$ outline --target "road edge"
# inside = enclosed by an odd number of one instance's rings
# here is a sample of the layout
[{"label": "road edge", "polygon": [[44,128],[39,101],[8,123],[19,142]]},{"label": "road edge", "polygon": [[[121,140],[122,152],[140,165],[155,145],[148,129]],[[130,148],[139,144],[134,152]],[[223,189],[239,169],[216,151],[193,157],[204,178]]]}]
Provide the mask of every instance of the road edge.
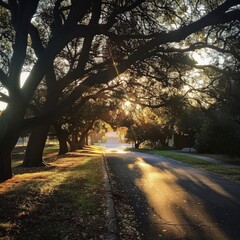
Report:
[{"label": "road edge", "polygon": [[119,233],[119,228],[118,221],[117,221],[115,208],[112,191],[110,180],[108,165],[107,166],[106,158],[104,154],[102,154],[102,162],[104,179],[104,183],[106,191],[107,204],[107,208],[108,226],[108,231],[106,240],[120,240]]}]

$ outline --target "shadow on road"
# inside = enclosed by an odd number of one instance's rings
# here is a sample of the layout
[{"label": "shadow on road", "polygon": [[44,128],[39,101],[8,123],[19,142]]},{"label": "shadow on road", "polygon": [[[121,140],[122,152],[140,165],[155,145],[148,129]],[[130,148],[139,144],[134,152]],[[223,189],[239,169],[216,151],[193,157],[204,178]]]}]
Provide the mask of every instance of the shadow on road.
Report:
[{"label": "shadow on road", "polygon": [[108,163],[114,179],[117,183],[118,191],[127,196],[139,221],[139,227],[144,239],[221,239],[240,239],[240,234],[239,229],[240,203],[239,205],[240,193],[239,184],[232,183],[222,178],[181,164],[167,159],[138,153],[136,154],[131,153],[125,154],[123,159],[120,155],[112,153],[108,155]]}]

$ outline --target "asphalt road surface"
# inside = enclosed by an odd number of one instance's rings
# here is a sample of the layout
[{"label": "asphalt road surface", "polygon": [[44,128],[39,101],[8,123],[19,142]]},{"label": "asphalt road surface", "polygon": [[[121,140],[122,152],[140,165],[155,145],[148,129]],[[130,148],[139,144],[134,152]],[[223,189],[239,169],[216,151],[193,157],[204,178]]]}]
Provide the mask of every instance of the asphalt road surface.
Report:
[{"label": "asphalt road surface", "polygon": [[232,182],[214,174],[196,169],[173,160],[162,157],[141,153],[124,152],[115,138],[110,139],[109,143],[105,145],[107,163],[113,179],[116,181],[117,187],[122,193],[126,195],[134,211],[135,216],[138,223],[138,230],[141,234],[143,240],[151,240],[166,239],[173,240],[177,239],[192,240],[196,239],[203,240],[240,240],[240,184]]}]

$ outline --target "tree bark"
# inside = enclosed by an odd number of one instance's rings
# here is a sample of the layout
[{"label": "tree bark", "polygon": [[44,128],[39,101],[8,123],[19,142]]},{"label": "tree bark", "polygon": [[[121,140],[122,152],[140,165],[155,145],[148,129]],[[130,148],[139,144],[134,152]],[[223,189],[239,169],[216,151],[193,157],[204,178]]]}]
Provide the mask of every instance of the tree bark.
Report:
[{"label": "tree bark", "polygon": [[83,148],[86,144],[86,139],[87,133],[82,135],[81,135],[80,139],[78,143],[78,149],[83,149]]},{"label": "tree bark", "polygon": [[14,148],[17,143],[18,139],[20,135],[21,134],[16,131],[15,132],[13,127],[13,131],[9,132],[9,135],[7,132],[6,135],[7,136],[4,142],[0,146],[0,182],[2,182],[6,180],[11,179],[13,174],[12,175],[11,162],[11,155]]},{"label": "tree bark", "polygon": [[20,136],[22,123],[25,112],[23,106],[15,102],[13,103],[9,103],[8,106],[1,116],[0,119],[0,180],[1,182],[6,180],[12,178],[11,159],[11,154]]},{"label": "tree bark", "polygon": [[13,148],[9,146],[5,146],[3,150],[1,147],[0,152],[0,170],[1,168],[0,175],[0,182],[2,182],[4,181],[12,178],[11,159],[11,153],[13,149]]},{"label": "tree bark", "polygon": [[68,148],[68,144],[67,142],[69,134],[68,131],[65,130],[61,128],[61,124],[60,124],[56,122],[54,122],[53,125],[55,129],[57,138],[59,143],[59,150],[58,155],[61,155],[66,153],[70,150]]},{"label": "tree bark", "polygon": [[64,136],[57,136],[59,143],[59,151],[58,155],[61,155],[66,153],[70,150],[68,150],[67,138]]},{"label": "tree bark", "polygon": [[42,157],[44,149],[47,138],[48,133],[50,126],[49,122],[45,124],[41,125],[33,129],[29,138],[28,145],[27,143],[27,148],[25,154],[24,160],[22,165],[25,167],[40,167],[45,165],[45,164]]},{"label": "tree bark", "polygon": [[72,140],[70,142],[70,150],[72,151],[76,151],[78,148],[78,137],[79,133],[78,130],[73,130],[72,135],[71,133],[72,137]]},{"label": "tree bark", "polygon": [[141,142],[135,142],[134,147],[136,148],[134,149],[139,149],[140,143]]},{"label": "tree bark", "polygon": [[81,149],[86,145],[88,145],[87,139],[89,131],[90,131],[95,121],[96,120],[92,121],[88,127],[83,131],[82,131],[78,144],[78,148]]}]

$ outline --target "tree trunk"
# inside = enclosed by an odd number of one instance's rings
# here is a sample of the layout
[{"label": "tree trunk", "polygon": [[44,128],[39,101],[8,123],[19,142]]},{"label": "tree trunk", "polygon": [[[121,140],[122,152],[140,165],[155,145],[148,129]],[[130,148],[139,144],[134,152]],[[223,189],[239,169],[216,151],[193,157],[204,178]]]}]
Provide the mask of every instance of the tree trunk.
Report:
[{"label": "tree trunk", "polygon": [[[45,164],[43,160],[43,155],[44,149],[46,142],[50,126],[51,126],[51,119],[48,119],[47,121],[35,127],[32,131],[28,141],[27,148],[25,154],[24,160],[22,165],[25,167],[38,167],[45,166]],[[46,100],[43,107],[42,113],[46,112],[52,109],[56,106],[59,94],[59,92],[56,85],[54,84],[49,85],[49,81],[48,80],[52,78],[52,71],[48,71],[46,75],[47,85],[47,93]]]},{"label": "tree trunk", "polygon": [[78,130],[74,130],[72,133],[72,139],[70,143],[70,150],[72,151],[76,151],[78,148],[78,137],[79,133]]},{"label": "tree trunk", "polygon": [[11,159],[11,155],[14,148],[17,142],[20,135],[16,131],[13,135],[11,131],[9,134],[6,133],[7,138],[5,140],[1,145],[0,150],[0,182],[2,182],[4,181],[12,178]]},{"label": "tree trunk", "polygon": [[57,136],[59,143],[59,151],[58,155],[60,155],[64,154],[68,152],[68,148],[67,139],[65,136],[61,136],[57,135]]},{"label": "tree trunk", "polygon": [[47,138],[48,133],[50,126],[49,122],[45,124],[41,125],[33,129],[29,138],[29,139],[23,163],[23,167],[40,167],[45,165],[45,164],[42,157],[45,145]]},{"label": "tree trunk", "polygon": [[1,182],[6,180],[12,178],[11,159],[11,154],[20,136],[23,118],[25,112],[22,105],[18,105],[15,101],[14,104],[9,103],[7,108],[6,109],[0,117],[0,180]]},{"label": "tree trunk", "polygon": [[12,177],[11,160],[11,153],[13,149],[9,146],[5,146],[3,150],[1,147],[0,154],[0,170],[1,168],[0,175],[0,182],[2,182],[8,179],[11,179]]},{"label": "tree trunk", "polygon": [[94,145],[94,144],[96,141],[96,133],[94,132],[93,131],[90,135],[90,145]]},{"label": "tree trunk", "polygon": [[53,122],[54,129],[55,127],[56,134],[59,144],[59,151],[58,155],[61,155],[67,153],[69,151],[68,148],[68,142],[67,144],[68,135],[69,135],[67,131],[62,129],[60,124],[56,122],[54,124]]},{"label": "tree trunk", "polygon": [[88,145],[89,145],[89,135],[88,133],[85,137],[85,144]]},{"label": "tree trunk", "polygon": [[88,134],[92,127],[94,123],[94,120],[81,134],[80,139],[78,144],[78,148],[81,149],[86,145],[88,145],[87,140]]},{"label": "tree trunk", "polygon": [[137,149],[138,149],[140,145],[140,142],[135,142],[134,146],[136,150]]},{"label": "tree trunk", "polygon": [[84,145],[85,147],[86,141],[86,135],[82,135],[80,138],[79,142],[78,143],[78,149],[83,149]]}]

